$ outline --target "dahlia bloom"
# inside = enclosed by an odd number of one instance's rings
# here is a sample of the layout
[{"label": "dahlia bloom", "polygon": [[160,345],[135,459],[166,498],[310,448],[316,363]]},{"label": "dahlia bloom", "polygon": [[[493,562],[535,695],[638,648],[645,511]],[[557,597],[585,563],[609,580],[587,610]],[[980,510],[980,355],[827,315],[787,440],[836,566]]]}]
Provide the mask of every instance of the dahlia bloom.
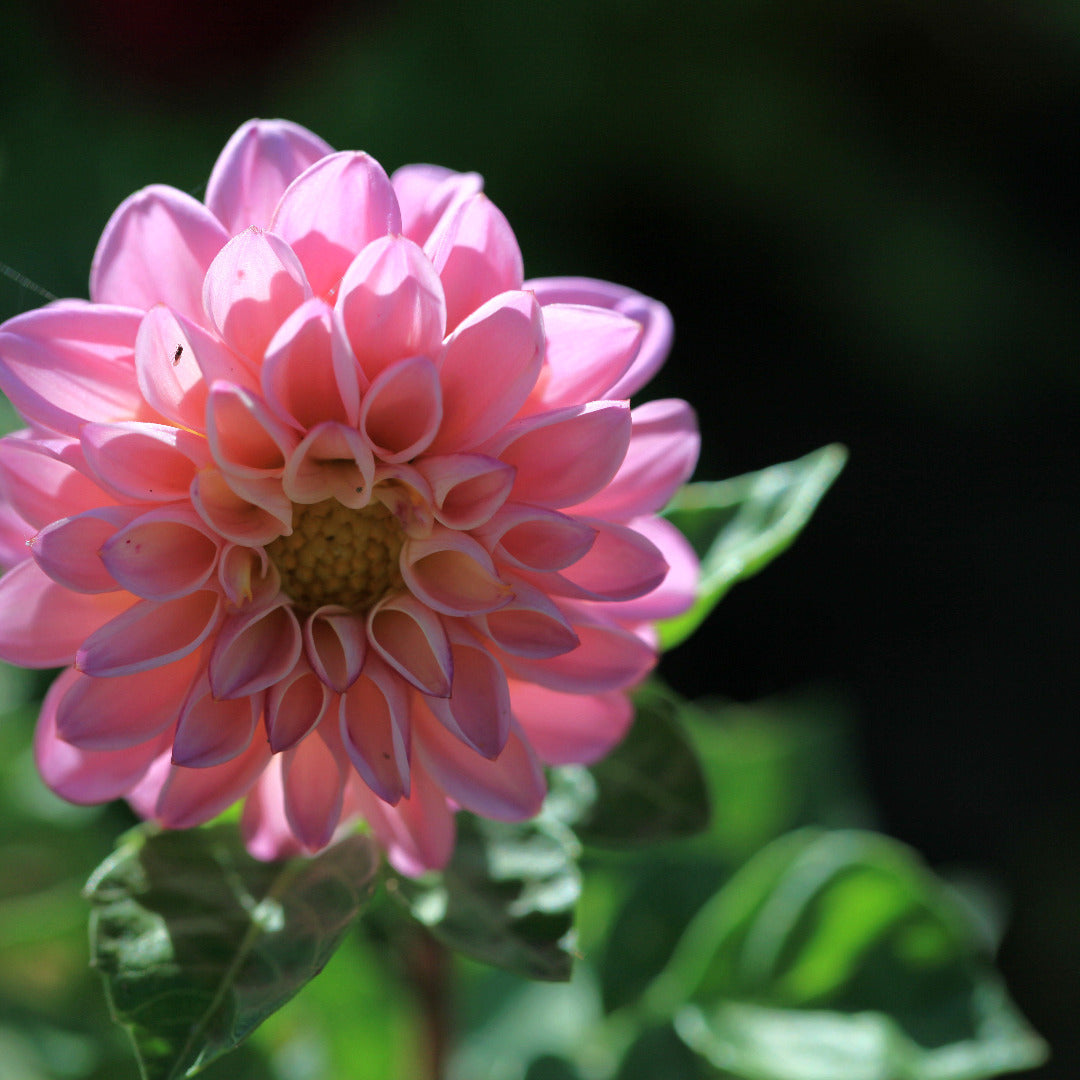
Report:
[{"label": "dahlia bloom", "polygon": [[251,121],[231,138],[211,173],[204,203],[161,184],[133,194],[109,219],[92,262],[89,302],[62,300],[0,326],[0,384],[28,425],[0,442],[0,658],[28,667],[64,667],[45,698],[34,743],[39,770],[56,793],[81,804],[125,797],[141,815],[178,829],[207,821],[241,798],[244,839],[264,859],[322,848],[341,828],[362,817],[405,874],[443,865],[452,851],[457,808],[508,821],[532,817],[545,794],[543,764],[590,763],[618,742],[632,718],[627,694],[657,659],[652,622],[691,603],[697,566],[687,542],[656,514],[692,470],[699,449],[695,418],[684,401],[627,402],[665,359],[671,323],[665,307],[624,287],[578,278],[523,281],[522,256],[506,219],[483,193],[479,176],[418,164],[388,175],[366,153],[338,152],[290,122]]}]

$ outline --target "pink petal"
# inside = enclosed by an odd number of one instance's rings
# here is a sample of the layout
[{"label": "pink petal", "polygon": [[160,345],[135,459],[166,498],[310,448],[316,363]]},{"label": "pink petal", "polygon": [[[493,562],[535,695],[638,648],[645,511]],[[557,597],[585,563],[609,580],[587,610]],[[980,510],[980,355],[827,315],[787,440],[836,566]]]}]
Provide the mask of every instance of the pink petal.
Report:
[{"label": "pink petal", "polygon": [[297,308],[282,324],[267,347],[262,373],[263,392],[268,404],[280,418],[303,431],[324,421],[338,421],[355,427],[359,414],[360,388],[356,362],[333,323],[332,309],[322,299],[314,298]]},{"label": "pink petal", "polygon": [[482,190],[483,182],[478,173],[458,173],[444,167],[422,164],[404,166],[393,173],[391,178],[401,209],[402,233],[418,244],[423,245],[444,217],[452,214],[464,200]]},{"label": "pink petal", "polygon": [[290,673],[277,681],[267,690],[265,708],[266,728],[271,748],[275,754],[290,748],[310,733],[325,715],[335,696],[302,656]]},{"label": "pink petal", "polygon": [[443,414],[439,378],[433,362],[425,357],[412,357],[393,364],[376,377],[364,395],[360,415],[360,429],[377,455],[384,461],[391,463],[405,462],[422,452],[430,445],[438,430]]},{"label": "pink petal", "polygon": [[450,635],[454,675],[450,698],[429,698],[426,703],[443,727],[473,750],[488,759],[494,759],[503,751],[509,735],[510,721],[510,702],[505,674],[498,662],[469,635],[462,630],[453,630]]},{"label": "pink petal", "polygon": [[503,561],[514,567],[538,571],[558,570],[570,565],[585,555],[595,540],[596,530],[574,518],[553,510],[509,502],[487,523],[474,531],[477,538]]},{"label": "pink petal", "polygon": [[297,307],[311,296],[311,290],[299,260],[287,243],[276,235],[253,226],[230,240],[214,259],[207,272],[203,285],[202,302],[207,316],[226,344],[240,354],[257,363],[261,361],[267,345],[281,324]]},{"label": "pink petal", "polygon": [[241,830],[247,850],[257,859],[271,861],[288,858],[301,854],[304,850],[292,832],[285,814],[283,789],[281,775],[281,755],[275,755],[245,799],[241,822]]},{"label": "pink petal", "polygon": [[544,334],[539,307],[530,293],[514,292],[499,295],[468,316],[449,337],[438,361],[443,400],[443,421],[430,449],[434,453],[472,449],[494,435],[516,414],[528,397],[540,372],[544,350]]},{"label": "pink petal", "polygon": [[[0,570],[9,569],[26,558],[30,543],[36,531],[19,516],[12,505],[0,496]],[[0,479],[0,489],[2,489],[2,479]]]},{"label": "pink petal", "polygon": [[452,657],[445,631],[437,615],[417,599],[407,594],[386,597],[368,613],[367,622],[368,641],[385,661],[408,681],[426,694],[443,697],[450,696],[452,680]]},{"label": "pink petal", "polygon": [[136,416],[142,406],[134,366],[134,349],[141,313],[127,308],[86,305],[71,307],[57,305],[30,311],[7,321],[0,330],[0,387],[27,421],[76,437],[86,421],[109,421]]},{"label": "pink petal", "polygon": [[316,425],[294,450],[287,463],[282,480],[284,493],[295,503],[312,504],[331,498],[350,508],[358,509],[369,504],[374,483],[375,465],[373,454],[365,441],[354,428],[334,422]]},{"label": "pink petal", "polygon": [[379,164],[366,154],[357,152],[341,152],[324,157],[301,174],[284,192],[273,216],[271,228],[288,242],[299,257],[315,295],[326,297],[338,284],[355,255],[371,241],[381,236],[400,233],[401,223],[397,201],[389,180]]},{"label": "pink petal", "polygon": [[161,601],[177,598],[202,588],[215,572],[219,541],[189,506],[163,508],[144,514],[98,544],[102,564],[118,584],[145,599]]},{"label": "pink petal", "polygon": [[102,484],[120,499],[156,502],[168,502],[186,498],[198,469],[210,462],[209,446],[202,436],[169,425],[131,421],[116,423],[93,423],[83,426],[81,441],[87,464]]},{"label": "pink petal", "polygon": [[488,760],[466,746],[440,724],[424,708],[417,708],[415,716],[415,755],[446,794],[463,808],[486,817],[506,821],[525,820],[537,815],[546,792],[546,784],[540,765],[516,723],[512,723],[505,747],[495,760]]},{"label": "pink petal", "polygon": [[182,708],[173,744],[172,757],[174,764],[188,768],[209,768],[232,760],[245,751],[251,743],[262,709],[262,695],[255,695],[235,700],[221,700],[213,694],[204,672],[202,677],[195,681]]},{"label": "pink petal", "polygon": [[424,537],[430,535],[434,521],[431,509],[432,495],[429,485],[419,470],[409,465],[379,463],[376,467],[373,497],[384,504],[394,514],[407,536]]},{"label": "pink petal", "polygon": [[638,350],[643,334],[642,325],[623,315],[598,308],[579,305],[551,304],[543,308],[543,322],[547,341],[546,364],[538,389],[538,403],[547,408],[611,397],[609,391],[627,369]]},{"label": "pink petal", "polygon": [[311,738],[305,739],[284,753],[282,768],[285,814],[294,833],[308,851],[317,851],[329,842],[340,820],[346,774],[342,755],[327,743],[328,737],[337,741],[333,726],[322,725]]},{"label": "pink petal", "polygon": [[700,447],[700,438],[695,413],[686,402],[676,399],[650,401],[634,409],[631,414],[633,427],[626,456],[610,483],[575,509],[591,515],[625,521],[632,517],[655,513],[666,505],[679,487],[688,480],[696,464]]},{"label": "pink petal", "polygon": [[435,506],[435,517],[443,524],[453,529],[466,530],[475,528],[487,522],[506,500],[513,485],[514,473],[510,467],[495,459],[477,454],[454,454],[438,456],[424,456],[417,463],[417,468],[430,484]]},{"label": "pink petal", "polygon": [[304,649],[311,667],[326,686],[338,693],[344,693],[359,677],[368,650],[364,621],[343,607],[323,606],[308,616],[303,625]]},{"label": "pink petal", "polygon": [[216,337],[163,305],[157,305],[148,312],[140,325],[135,344],[135,363],[139,387],[148,404],[167,419],[194,431],[203,431],[205,423],[205,406],[209,386],[214,379],[225,379],[249,389],[257,389],[257,384],[240,359]]},{"label": "pink petal", "polygon": [[[280,483],[274,480],[246,482],[242,485],[235,481],[229,482],[215,467],[200,470],[193,483],[190,491],[192,503],[199,514],[210,527],[226,539],[242,545],[265,545],[284,533],[292,532],[292,504],[281,491]],[[244,488],[244,495],[238,494],[233,487]],[[256,485],[263,485],[260,491]]]},{"label": "pink petal", "polygon": [[581,608],[575,608],[569,619],[581,642],[577,648],[562,655],[546,659],[536,659],[500,654],[509,674],[555,690],[571,693],[594,694],[623,689],[637,684],[651,671],[657,660],[655,649],[634,634],[618,626],[588,615]]},{"label": "pink petal", "polygon": [[268,745],[263,739],[255,737],[244,752],[219,765],[202,768],[190,768],[174,765],[166,771],[153,815],[167,828],[189,828],[210,821],[247,793],[269,763],[270,753]]},{"label": "pink petal", "polygon": [[233,235],[252,225],[267,227],[278,201],[290,183],[312,164],[334,151],[321,139],[303,127],[284,120],[251,120],[241,126],[229,140],[214,166],[206,190],[206,205]]},{"label": "pink petal", "polygon": [[49,578],[32,559],[27,559],[6,573],[0,581],[0,659],[22,667],[41,668],[59,667],[71,663],[85,639],[131,605],[133,599],[126,593],[83,594],[70,591]]},{"label": "pink petal", "polygon": [[97,677],[128,674],[163,666],[187,655],[199,647],[217,626],[222,598],[214,591],[200,591],[175,600],[160,602],[141,600],[91,633],[75,654],[76,666],[87,674]]},{"label": "pink petal", "polygon": [[540,759],[547,765],[590,764],[605,756],[625,735],[633,721],[634,711],[627,694],[617,691],[593,695],[563,693],[530,683],[511,680],[509,685],[513,713]]},{"label": "pink petal", "polygon": [[294,432],[273,416],[262,401],[241,387],[220,380],[212,385],[207,404],[207,433],[214,458],[220,468],[234,478],[247,479],[281,475],[288,457],[298,442]]},{"label": "pink petal", "polygon": [[353,261],[341,282],[335,308],[343,333],[368,380],[373,379],[391,363],[417,355],[436,356],[441,348],[446,326],[446,311],[441,281],[426,256],[413,242],[401,236],[385,236],[367,245]]},{"label": "pink petal", "polygon": [[409,758],[409,693],[399,677],[378,661],[374,660],[365,666],[365,672],[341,699],[339,721],[341,739],[353,767],[372,791],[386,803],[395,804],[409,792],[410,781]]},{"label": "pink petal", "polygon": [[506,606],[496,612],[476,617],[476,624],[503,650],[514,655],[535,658],[542,658],[560,655],[578,646],[579,639],[565,617],[544,592],[516,579],[513,583],[514,597]]},{"label": "pink petal", "polygon": [[512,589],[499,578],[489,554],[478,542],[466,534],[440,527],[427,539],[407,539],[401,554],[401,571],[405,582],[413,594],[434,610],[452,616],[470,615],[497,610],[511,600]]},{"label": "pink petal", "polygon": [[612,399],[629,398],[648,382],[662,365],[670,349],[673,335],[673,324],[669,310],[661,303],[625,287],[588,278],[550,278],[530,280],[527,286],[544,306],[554,303],[582,304],[606,308],[623,314],[644,325],[644,335],[636,355],[629,369],[605,395]]},{"label": "pink petal", "polygon": [[76,671],[68,678],[69,688],[57,704],[55,724],[59,737],[83,750],[109,751],[137,745],[160,734],[175,722],[200,666],[200,653],[194,653],[174,663],[153,670],[112,678],[95,678]]},{"label": "pink petal", "polygon": [[454,817],[441,790],[430,777],[420,762],[414,760],[411,766],[411,794],[392,808],[361,784],[352,789],[357,804],[381,845],[386,849],[389,863],[397,870],[408,876],[418,876],[426,871],[442,869],[449,860],[453,850],[455,834]]},{"label": "pink petal", "polygon": [[167,746],[172,737],[169,731],[140,744],[114,750],[86,750],[78,748],[59,738],[56,731],[56,709],[79,675],[69,668],[59,676],[45,696],[34,738],[34,753],[38,771],[49,788],[68,801],[81,804],[90,804],[106,802],[126,794],[138,783],[154,760]]},{"label": "pink petal", "polygon": [[616,472],[626,453],[631,431],[630,409],[625,402],[593,402],[582,406],[565,408],[531,416],[511,424],[489,450],[518,470],[512,495],[517,500],[555,508],[579,503],[602,488]]},{"label": "pink petal", "polygon": [[94,255],[90,278],[90,296],[95,303],[122,304],[146,310],[158,303],[165,303],[179,313],[198,322],[202,315],[202,281],[213,259],[229,237],[215,216],[194,198],[168,186],[152,184],[131,196],[115,211],[106,226]]},{"label": "pink petal", "polygon": [[54,522],[41,531],[31,542],[29,550],[43,571],[57,583],[77,592],[88,593],[114,591],[120,586],[103,563],[99,553],[103,544],[138,513],[137,509],[113,507],[93,510]]},{"label": "pink petal", "polygon": [[448,330],[456,327],[464,318],[501,292],[522,289],[523,261],[515,236],[505,217],[482,192],[463,199],[451,214],[446,215],[423,246],[442,282],[446,300]]},{"label": "pink petal", "polygon": [[303,642],[300,626],[290,606],[284,601],[270,609],[256,609],[228,616],[222,625],[212,651],[209,666],[209,680],[215,697],[221,699],[237,698],[264,690],[288,674],[294,667],[301,654]]},{"label": "pink petal", "polygon": [[236,607],[241,607],[251,604],[258,606],[269,606],[276,600],[280,587],[280,575],[276,567],[270,560],[262,547],[252,547],[235,544],[228,544],[221,550],[218,565],[218,580],[228,601]]},{"label": "pink petal", "polygon": [[553,593],[593,600],[624,601],[638,598],[654,590],[668,574],[668,565],[661,552],[652,541],[634,529],[600,520],[586,518],[581,521],[597,530],[596,539],[588,553],[557,576],[557,580],[548,579],[546,583]]},{"label": "pink petal", "polygon": [[700,574],[699,561],[692,547],[682,533],[669,522],[661,518],[648,517],[634,520],[632,524],[635,531],[644,535],[657,547],[670,567],[668,574],[654,590],[639,598],[619,605],[616,612],[621,621],[649,621],[676,616],[689,609],[696,599]]}]

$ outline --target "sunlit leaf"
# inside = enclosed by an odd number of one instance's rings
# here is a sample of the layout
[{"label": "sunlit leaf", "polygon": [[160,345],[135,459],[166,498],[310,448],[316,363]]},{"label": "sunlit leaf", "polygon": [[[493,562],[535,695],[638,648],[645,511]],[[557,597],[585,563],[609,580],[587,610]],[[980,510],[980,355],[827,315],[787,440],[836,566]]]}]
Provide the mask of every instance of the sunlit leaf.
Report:
[{"label": "sunlit leaf", "polygon": [[417,880],[394,879],[392,891],[407,905],[412,914],[443,943],[483,961],[535,980],[564,981],[570,977],[572,958],[569,939],[573,923],[573,910],[580,893],[580,876],[577,866],[578,844],[568,828],[549,814],[529,822],[511,824],[490,821],[460,814],[456,849],[446,870]]},{"label": "sunlit leaf", "polygon": [[614,751],[590,769],[597,787],[596,801],[575,828],[585,843],[614,846],[680,838],[696,834],[708,824],[710,811],[709,792],[694,750],[678,719],[678,699],[672,694],[657,687],[646,686],[635,696],[636,716],[630,732]]},{"label": "sunlit leaf", "polygon": [[368,898],[379,857],[369,839],[351,836],[314,858],[267,864],[247,856],[235,828],[222,827],[148,835],[144,830],[132,833],[90,879],[86,892],[94,907],[91,926],[92,961],[104,977],[113,1017],[130,1032],[145,1080],[165,1080],[194,1075],[215,1058],[233,1048],[322,969]]},{"label": "sunlit leaf", "polygon": [[695,630],[734,584],[756,573],[790,545],[809,520],[818,503],[845,464],[847,451],[834,443],[794,461],[723,481],[688,484],[681,488],[664,514],[687,536],[701,560],[701,578],[696,602],[686,613],[658,624],[663,648],[679,644]]},{"label": "sunlit leaf", "polygon": [[970,1080],[1037,1065],[1046,1049],[1009,1000],[964,909],[903,844],[867,832],[806,830],[779,839],[746,864],[694,918],[664,972],[648,992],[653,1013],[671,1012],[682,1039],[727,1075],[754,1080]]}]

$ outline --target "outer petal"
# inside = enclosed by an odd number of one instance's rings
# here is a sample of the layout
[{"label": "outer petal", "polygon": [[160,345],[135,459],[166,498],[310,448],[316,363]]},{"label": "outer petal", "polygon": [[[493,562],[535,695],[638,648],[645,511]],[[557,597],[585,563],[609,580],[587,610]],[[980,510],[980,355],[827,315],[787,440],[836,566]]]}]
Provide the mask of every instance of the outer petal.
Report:
[{"label": "outer petal", "polygon": [[222,700],[214,696],[205,674],[195,681],[182,708],[173,742],[172,759],[175,764],[190,768],[207,768],[227,762],[241,754],[251,743],[262,709],[262,694],[233,700]]},{"label": "outer petal", "polygon": [[19,666],[35,668],[59,667],[71,663],[84,640],[131,605],[132,597],[122,592],[88,595],[70,591],[49,578],[32,559],[27,559],[6,573],[0,581],[0,659]]},{"label": "outer petal", "polygon": [[535,658],[543,658],[561,655],[578,646],[580,640],[563,614],[544,592],[520,580],[513,580],[514,597],[506,606],[495,612],[475,617],[475,623],[501,649],[514,655]]},{"label": "outer petal", "polygon": [[505,502],[513,485],[514,473],[511,467],[493,458],[477,454],[453,454],[440,456],[425,456],[418,460],[417,468],[430,484],[435,507],[435,517],[443,524],[454,529],[469,530],[484,524]]},{"label": "outer petal", "polygon": [[700,447],[700,437],[695,413],[686,402],[676,399],[650,401],[636,408],[631,413],[633,428],[626,456],[611,482],[574,510],[590,515],[623,521],[636,516],[655,513],[666,505],[680,485],[688,480],[696,464]]},{"label": "outer petal", "polygon": [[414,760],[411,767],[412,786],[410,795],[391,807],[363,785],[355,785],[351,792],[364,818],[368,821],[381,845],[386,848],[389,862],[397,871],[410,876],[418,876],[428,870],[438,870],[445,866],[452,854],[455,832],[453,813],[448,806],[446,797],[419,760]]},{"label": "outer petal", "polygon": [[[256,736],[244,752],[221,764],[204,768],[190,768],[174,765],[164,771],[164,777],[153,814],[167,828],[189,828],[209,821],[246,794],[268,764],[271,755],[267,742]],[[144,792],[141,801],[145,805],[148,793]]]},{"label": "outer petal", "polygon": [[288,457],[298,441],[295,433],[274,417],[260,399],[236,385],[221,381],[212,386],[207,405],[207,433],[214,458],[220,468],[232,477],[250,479],[281,475]]},{"label": "outer petal", "polygon": [[631,522],[634,530],[648,538],[662,553],[670,568],[666,578],[654,590],[641,597],[611,608],[612,614],[622,622],[653,621],[678,615],[689,609],[695,601],[700,574],[700,565],[696,554],[684,535],[667,520],[655,517],[646,517]]},{"label": "outer petal", "polygon": [[625,374],[606,393],[610,399],[629,398],[648,382],[664,362],[670,349],[673,335],[673,324],[669,310],[659,302],[622,286],[587,278],[550,278],[529,280],[526,287],[533,291],[542,305],[554,303],[586,304],[617,311],[634,319],[644,326],[644,335],[636,356]]},{"label": "outer petal", "polygon": [[102,545],[139,512],[133,508],[110,507],[89,511],[53,522],[30,541],[29,550],[40,567],[55,581],[67,588],[80,593],[111,592],[121,587],[99,557]]},{"label": "outer petal", "polygon": [[507,821],[526,820],[538,813],[546,791],[545,779],[539,764],[516,722],[512,723],[505,747],[495,760],[488,760],[466,746],[434,719],[426,709],[419,707],[414,712],[415,755],[447,795],[463,808],[486,817]]},{"label": "outer petal", "polygon": [[103,491],[90,475],[79,443],[69,440],[47,440],[10,436],[0,440],[0,489],[22,519],[31,526],[39,529],[55,520],[116,502],[115,496]]},{"label": "outer petal", "polygon": [[325,421],[337,421],[355,426],[359,417],[360,386],[357,365],[339,331],[334,327],[332,310],[321,298],[314,298],[300,306],[284,321],[267,347],[262,372],[263,395],[269,405],[281,419],[303,431]]},{"label": "outer petal", "polygon": [[400,233],[401,225],[398,204],[389,180],[379,164],[365,153],[343,152],[324,157],[299,176],[283,193],[270,227],[288,242],[299,257],[315,295],[326,297],[336,287],[356,254],[371,241],[381,236]]},{"label": "outer petal", "polygon": [[141,600],[93,632],[75,654],[76,665],[80,670],[97,677],[128,674],[163,666],[187,655],[201,645],[217,625],[222,600],[216,592],[200,591],[181,598],[161,603],[147,600]]},{"label": "outer petal", "polygon": [[118,584],[145,599],[161,601],[173,599],[203,588],[214,573],[220,541],[189,506],[174,506],[152,511],[128,523],[98,545],[102,564]]},{"label": "outer petal", "polygon": [[266,609],[255,609],[228,616],[220,629],[211,654],[209,669],[209,682],[215,697],[221,699],[239,698],[265,690],[292,671],[302,651],[302,634],[296,617],[287,602],[283,601],[279,605]]},{"label": "outer petal", "polygon": [[414,595],[434,610],[450,616],[474,615],[497,610],[509,602],[513,590],[499,578],[491,558],[481,544],[464,533],[440,527],[428,539],[407,539],[401,554],[401,570],[404,580]]},{"label": "outer petal", "polygon": [[509,686],[513,712],[537,754],[547,765],[589,764],[603,757],[624,737],[633,720],[634,709],[626,694],[618,691],[592,695],[563,693],[530,683],[511,680]]},{"label": "outer petal", "polygon": [[0,571],[8,569],[25,559],[29,544],[34,535],[34,529],[23,520],[9,503],[0,498]]},{"label": "outer petal", "polygon": [[169,502],[185,498],[199,468],[210,463],[210,448],[203,437],[170,425],[130,421],[110,424],[98,423],[83,426],[81,441],[87,464],[103,485],[120,499],[153,502]]},{"label": "outer petal", "polygon": [[446,215],[425,243],[424,248],[442,281],[447,307],[447,328],[454,328],[469,314],[500,293],[522,288],[523,261],[515,236],[505,217],[482,192],[463,200],[451,214]]},{"label": "outer petal", "polygon": [[219,220],[196,199],[166,185],[152,185],[127,198],[113,214],[104,230],[93,259],[90,278],[91,299],[97,303],[124,304],[146,310],[158,303],[166,303],[179,313],[197,321],[202,316],[202,281],[211,263],[229,237]]},{"label": "outer petal", "polygon": [[559,570],[574,563],[584,556],[595,541],[596,531],[575,518],[556,511],[518,503],[508,503],[485,524],[474,530],[474,534],[501,562],[516,568],[537,571]]},{"label": "outer petal", "polygon": [[353,766],[370,789],[386,803],[395,804],[410,791],[409,753],[410,741],[409,691],[400,678],[381,662],[373,658],[365,667],[364,673],[341,698],[339,724],[341,740]]},{"label": "outer petal", "polygon": [[410,683],[426,694],[443,697],[450,696],[453,671],[451,650],[442,623],[432,610],[408,593],[385,598],[368,613],[367,624],[368,641],[386,662]]},{"label": "outer petal", "polygon": [[281,769],[282,756],[276,753],[245,800],[241,821],[241,828],[246,848],[255,858],[266,861],[289,858],[302,853],[304,849],[292,832],[285,814]]},{"label": "outer petal", "polygon": [[46,784],[56,793],[69,801],[81,804],[91,804],[109,801],[128,793],[141,779],[154,760],[167,746],[171,738],[171,730],[137,745],[112,750],[86,750],[78,748],[59,738],[56,731],[56,709],[79,675],[69,668],[59,676],[45,696],[34,740],[34,753],[38,769]]},{"label": "outer petal", "polygon": [[412,357],[393,364],[376,377],[364,395],[360,413],[360,429],[371,446],[383,461],[391,463],[405,462],[421,453],[431,445],[444,415],[438,374],[432,361],[424,357]]},{"label": "outer petal", "polygon": [[446,215],[452,215],[463,201],[483,189],[483,179],[475,172],[460,173],[443,167],[423,164],[403,166],[393,173],[391,178],[401,209],[403,234],[422,246]]},{"label": "outer petal", "polygon": [[148,311],[140,325],[135,344],[135,363],[139,388],[148,404],[168,419],[194,431],[203,431],[205,423],[205,406],[209,386],[216,379],[225,379],[249,389],[257,389],[257,383],[238,357],[214,335],[162,305],[158,305]]},{"label": "outer petal", "polygon": [[317,851],[329,842],[341,818],[344,789],[347,774],[336,730],[331,725],[323,725],[311,736],[284,753],[282,769],[285,813],[293,832],[308,851]]},{"label": "outer petal", "polygon": [[327,143],[303,127],[284,120],[251,120],[241,126],[229,140],[214,166],[206,190],[206,205],[233,235],[252,225],[267,227],[278,201],[290,183],[308,167],[334,151]]},{"label": "outer petal", "polygon": [[391,363],[416,355],[437,356],[445,336],[446,312],[442,284],[427,257],[413,242],[401,236],[386,236],[375,240],[364,248],[349,267],[340,285],[335,311],[344,335],[368,380],[373,379]]},{"label": "outer petal", "polygon": [[85,750],[115,750],[140,744],[159,735],[175,722],[200,667],[200,655],[194,653],[172,664],[152,670],[108,679],[94,678],[73,670],[67,677],[68,688],[57,704],[55,720],[57,734],[66,741]]},{"label": "outer petal", "polygon": [[547,408],[612,397],[609,391],[626,371],[638,351],[644,330],[641,324],[626,316],[599,308],[581,305],[549,304],[543,308],[543,323],[547,341],[546,363],[538,394],[539,401]]},{"label": "outer petal", "polygon": [[444,404],[442,425],[430,448],[433,454],[474,448],[500,430],[518,411],[527,398],[540,372],[544,348],[544,334],[539,307],[533,297],[527,293],[513,292],[497,296],[474,312],[451,334],[438,360],[439,376]]},{"label": "outer petal", "polygon": [[579,503],[602,488],[616,472],[626,453],[631,431],[630,409],[625,402],[593,402],[588,404],[539,414],[513,423],[486,449],[518,470],[512,495],[515,500],[556,508]]},{"label": "outer petal", "polygon": [[0,330],[0,388],[27,420],[75,437],[86,421],[109,421],[136,416],[142,407],[134,367],[134,347],[141,313],[129,308],[87,305],[54,305],[28,312],[5,322]]},{"label": "outer petal", "polygon": [[283,321],[312,294],[299,259],[285,241],[272,233],[252,227],[232,238],[219,252],[208,269],[203,285],[202,302],[207,316],[226,344],[242,355],[257,363],[261,360],[268,343]]}]

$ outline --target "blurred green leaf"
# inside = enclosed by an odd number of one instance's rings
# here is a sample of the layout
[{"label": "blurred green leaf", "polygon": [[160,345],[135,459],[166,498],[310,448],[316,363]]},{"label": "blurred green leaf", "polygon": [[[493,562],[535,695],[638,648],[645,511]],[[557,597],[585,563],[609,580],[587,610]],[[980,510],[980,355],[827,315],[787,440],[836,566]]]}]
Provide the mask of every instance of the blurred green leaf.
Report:
[{"label": "blurred green leaf", "polygon": [[706,782],[692,746],[680,724],[678,698],[657,686],[646,685],[635,695],[636,717],[627,737],[607,756],[590,769],[598,790],[596,800],[574,829],[585,843],[607,846],[618,846],[686,837],[703,830],[709,822],[710,800]]},{"label": "blurred green leaf", "polygon": [[847,457],[846,449],[834,443],[794,461],[723,481],[687,484],[680,490],[664,513],[690,540],[701,561],[701,577],[697,600],[688,612],[658,624],[662,647],[671,648],[689,637],[734,584],[755,574],[790,545],[809,520],[818,503],[842,469]]},{"label": "blurred green leaf", "polygon": [[92,961],[104,977],[113,1017],[130,1032],[145,1080],[164,1080],[197,1074],[208,1063],[234,1047],[323,968],[370,894],[379,856],[369,838],[349,837],[315,858],[268,864],[248,856],[235,828],[223,827],[148,835],[144,829],[129,833],[119,848],[94,874],[85,890],[95,909],[91,921]]},{"label": "blurred green leaf", "polygon": [[573,910],[580,894],[580,876],[576,861],[580,850],[571,830],[548,813],[525,823],[501,823],[459,814],[458,839],[450,864],[439,874],[429,874],[420,879],[394,878],[392,891],[440,941],[471,956],[528,978],[563,982],[570,977],[572,961],[569,938],[573,924]]},{"label": "blurred green leaf", "polygon": [[757,1080],[967,1080],[1037,1065],[1045,1056],[1045,1046],[1011,1004],[979,943],[979,935],[949,890],[926,870],[908,848],[883,836],[865,832],[806,830],[780,838],[747,863],[693,919],[667,967],[647,993],[652,1015],[672,1014],[683,1040],[728,1075]]}]

